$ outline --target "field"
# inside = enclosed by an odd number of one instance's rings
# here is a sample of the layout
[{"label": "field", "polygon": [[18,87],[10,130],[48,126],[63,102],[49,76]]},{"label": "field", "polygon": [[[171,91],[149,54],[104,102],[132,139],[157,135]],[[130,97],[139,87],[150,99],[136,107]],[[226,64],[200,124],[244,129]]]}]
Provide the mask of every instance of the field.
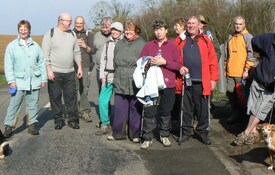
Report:
[{"label": "field", "polygon": [[[16,35],[0,35],[0,74],[3,74],[4,72],[3,66],[4,62],[4,56],[6,47],[10,41],[11,41],[17,37]],[[41,45],[42,40],[42,36],[32,36],[33,39]]]}]

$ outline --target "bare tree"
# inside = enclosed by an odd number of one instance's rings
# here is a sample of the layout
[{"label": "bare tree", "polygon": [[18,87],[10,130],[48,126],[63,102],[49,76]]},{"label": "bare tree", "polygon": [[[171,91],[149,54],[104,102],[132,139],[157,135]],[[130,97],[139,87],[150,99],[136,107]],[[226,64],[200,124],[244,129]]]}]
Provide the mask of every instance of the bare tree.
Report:
[{"label": "bare tree", "polygon": [[130,3],[123,3],[123,5],[120,1],[116,0],[112,0],[110,3],[106,1],[102,0],[94,5],[91,9],[90,12],[91,19],[95,26],[95,30],[98,30],[100,24],[100,20],[105,16],[109,16],[113,18],[114,21],[124,22],[126,18],[129,18],[134,7],[134,5]]}]

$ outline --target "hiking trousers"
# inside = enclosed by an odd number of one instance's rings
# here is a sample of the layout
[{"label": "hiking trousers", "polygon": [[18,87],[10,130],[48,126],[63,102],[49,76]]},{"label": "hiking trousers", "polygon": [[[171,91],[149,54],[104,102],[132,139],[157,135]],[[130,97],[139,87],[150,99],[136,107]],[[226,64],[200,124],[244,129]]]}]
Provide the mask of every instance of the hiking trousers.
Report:
[{"label": "hiking trousers", "polygon": [[99,98],[99,105],[100,121],[101,121],[103,126],[109,125],[110,123],[110,119],[109,114],[110,114],[109,110],[111,110],[110,107],[109,103],[113,93],[113,84],[108,82],[106,82],[105,86],[101,88],[101,90]]}]

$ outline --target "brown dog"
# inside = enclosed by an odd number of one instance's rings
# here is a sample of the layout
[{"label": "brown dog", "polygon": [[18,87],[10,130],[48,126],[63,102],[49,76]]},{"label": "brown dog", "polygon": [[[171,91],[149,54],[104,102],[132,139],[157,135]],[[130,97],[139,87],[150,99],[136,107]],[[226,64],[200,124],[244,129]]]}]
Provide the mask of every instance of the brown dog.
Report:
[{"label": "brown dog", "polygon": [[270,162],[270,167],[269,165],[268,170],[273,170],[274,164],[275,147],[275,125],[267,123],[265,123],[257,126],[257,128],[260,132],[262,135],[265,141],[269,152]]}]

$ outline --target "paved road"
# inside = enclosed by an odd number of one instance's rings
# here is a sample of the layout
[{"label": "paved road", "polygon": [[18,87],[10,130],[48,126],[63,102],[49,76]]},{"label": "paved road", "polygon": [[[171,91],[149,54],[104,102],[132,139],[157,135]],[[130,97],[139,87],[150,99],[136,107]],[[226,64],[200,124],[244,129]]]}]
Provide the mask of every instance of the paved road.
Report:
[{"label": "paved road", "polygon": [[[25,125],[25,109],[23,106],[14,136],[9,140],[12,150],[10,155],[4,160],[0,162],[0,174],[11,175],[21,174],[26,175],[54,174],[58,175],[83,174],[109,174],[154,175],[161,174],[204,175],[250,174],[246,167],[236,161],[239,157],[235,158],[227,155],[225,149],[233,149],[223,145],[229,145],[229,141],[223,138],[226,133],[221,133],[221,126],[218,120],[213,119],[211,130],[211,137],[214,143],[210,146],[203,145],[194,138],[180,146],[176,143],[174,138],[171,135],[172,146],[168,148],[163,147],[158,140],[155,140],[151,148],[147,150],[141,150],[138,144],[133,144],[129,140],[123,141],[107,141],[106,136],[98,137],[93,134],[98,130],[95,126],[98,121],[97,108],[97,90],[93,72],[92,83],[92,88],[89,96],[92,106],[92,115],[95,122],[89,123],[81,121],[79,130],[74,130],[66,126],[62,130],[58,131],[54,130],[54,125],[48,102],[47,89],[42,89],[41,94],[40,106],[41,106],[39,121],[40,131],[40,136],[32,136],[27,133],[27,129]],[[3,122],[9,101],[9,97],[6,87],[0,89],[0,121]],[[0,129],[3,130],[5,126],[1,125]],[[266,165],[261,165],[260,169],[262,169]]]}]

